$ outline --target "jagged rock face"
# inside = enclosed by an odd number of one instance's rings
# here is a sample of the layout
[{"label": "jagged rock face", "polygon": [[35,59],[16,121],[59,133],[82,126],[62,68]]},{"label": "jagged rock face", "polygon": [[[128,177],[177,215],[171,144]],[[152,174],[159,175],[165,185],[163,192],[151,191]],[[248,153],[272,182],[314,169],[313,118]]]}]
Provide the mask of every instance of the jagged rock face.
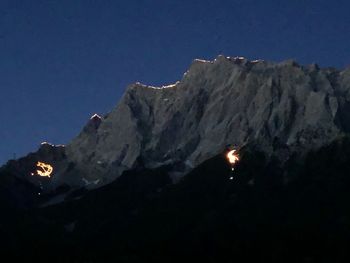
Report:
[{"label": "jagged rock face", "polygon": [[140,165],[151,167],[167,164],[176,164],[178,174],[183,174],[200,163],[224,150],[228,144],[240,147],[248,145],[254,145],[269,154],[274,154],[286,159],[291,152],[304,153],[328,143],[341,134],[350,130],[350,69],[343,71],[332,69],[319,69],[317,65],[306,67],[300,66],[293,61],[288,61],[277,64],[263,61],[249,61],[243,58],[227,58],[220,56],[213,61],[195,60],[181,81],[173,85],[157,88],[137,83],[128,87],[120,102],[114,110],[98,121],[98,125],[88,124],[84,131],[67,146],[66,153],[69,160],[75,163],[75,169],[91,180],[111,181],[125,170]]}]

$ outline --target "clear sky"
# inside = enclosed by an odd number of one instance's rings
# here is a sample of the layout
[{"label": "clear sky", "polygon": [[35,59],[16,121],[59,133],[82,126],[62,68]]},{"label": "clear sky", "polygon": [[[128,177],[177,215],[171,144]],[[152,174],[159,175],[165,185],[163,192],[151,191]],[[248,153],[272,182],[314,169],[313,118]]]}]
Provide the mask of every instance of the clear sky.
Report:
[{"label": "clear sky", "polygon": [[233,0],[229,1],[211,0],[151,0],[127,1],[91,0],[0,0],[0,165],[15,155],[19,157],[37,149],[40,142],[47,141],[56,144],[66,144],[77,134],[93,113],[105,114],[116,105],[127,85],[137,81],[151,85],[166,85],[180,79],[194,58],[214,59],[219,53],[229,56],[244,56],[250,59],[262,59],[278,61],[293,58],[303,64],[316,62],[322,66],[347,67],[350,63],[350,1],[296,0]]}]

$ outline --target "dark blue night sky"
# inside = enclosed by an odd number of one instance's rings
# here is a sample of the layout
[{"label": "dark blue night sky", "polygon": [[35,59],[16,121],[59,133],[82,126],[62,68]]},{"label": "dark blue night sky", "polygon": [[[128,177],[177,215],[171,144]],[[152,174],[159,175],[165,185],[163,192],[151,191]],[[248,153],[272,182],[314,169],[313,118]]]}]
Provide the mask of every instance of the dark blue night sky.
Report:
[{"label": "dark blue night sky", "polygon": [[141,1],[36,0],[21,1],[11,0],[0,0],[0,124],[0,164],[16,155],[21,156],[35,150],[43,140],[56,144],[65,144],[77,134],[93,113],[107,113],[116,105],[127,85],[137,81],[152,85],[166,85],[180,79],[194,58],[214,59],[219,53],[229,56],[244,56],[250,59],[262,59],[278,61],[293,58],[303,64],[317,62],[322,66],[332,66],[343,68],[350,65],[350,1],[271,0],[257,1],[242,0],[220,1],[205,0],[169,1],[163,0]]}]

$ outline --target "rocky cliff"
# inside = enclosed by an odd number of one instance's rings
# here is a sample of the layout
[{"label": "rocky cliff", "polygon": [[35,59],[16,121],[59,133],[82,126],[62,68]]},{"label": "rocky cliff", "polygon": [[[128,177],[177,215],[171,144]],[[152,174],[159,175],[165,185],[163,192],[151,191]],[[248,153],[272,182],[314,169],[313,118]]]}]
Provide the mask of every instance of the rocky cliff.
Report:
[{"label": "rocky cliff", "polygon": [[262,61],[249,61],[243,58],[229,58],[220,56],[213,61],[195,60],[181,80],[173,85],[158,87],[147,86],[137,83],[129,86],[116,108],[101,120],[97,129],[86,129],[67,146],[67,156],[83,171],[98,177],[107,171],[117,176],[124,170],[132,168],[141,163],[147,167],[153,167],[165,164],[177,164],[179,175],[224,150],[227,145],[242,147],[246,145],[254,145],[268,154],[275,154],[286,159],[291,152],[298,152],[302,153],[328,143],[341,134],[349,131],[348,109],[350,104],[350,70],[340,71],[333,69],[320,69],[316,64],[307,67],[299,66],[295,61],[287,61],[280,63],[273,63]]},{"label": "rocky cliff", "polygon": [[141,166],[151,168],[170,164],[173,178],[178,179],[199,164],[225,150],[228,145],[233,145],[238,148],[247,147],[255,147],[269,155],[278,157],[283,163],[293,152],[302,155],[309,151],[329,143],[338,137],[350,131],[350,68],[342,71],[331,68],[320,68],[316,65],[300,66],[294,61],[287,61],[276,63],[259,60],[252,61],[239,57],[234,58],[219,56],[214,61],[194,60],[190,67],[181,80],[172,85],[160,87],[149,86],[138,83],[129,86],[115,109],[105,116],[94,115],[80,134],[67,145],[61,159],[48,158],[57,168],[54,172],[54,186],[64,183],[72,185],[85,185],[93,188],[112,181],[124,171]]}]

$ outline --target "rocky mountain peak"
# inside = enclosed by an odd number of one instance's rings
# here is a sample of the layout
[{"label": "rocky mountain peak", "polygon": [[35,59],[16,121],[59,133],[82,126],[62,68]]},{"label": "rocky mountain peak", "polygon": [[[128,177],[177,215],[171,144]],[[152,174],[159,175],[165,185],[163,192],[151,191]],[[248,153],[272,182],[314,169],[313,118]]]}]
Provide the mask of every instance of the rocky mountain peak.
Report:
[{"label": "rocky mountain peak", "polygon": [[97,114],[95,114],[91,116],[88,122],[84,128],[84,132],[89,133],[91,133],[96,132],[100,125],[102,121],[102,117],[101,117]]},{"label": "rocky mountain peak", "polygon": [[350,69],[341,71],[330,68],[320,68],[315,64],[308,66],[303,66],[292,60],[277,63],[261,60],[251,60],[241,57],[226,57],[221,55],[212,61],[195,59],[181,80],[171,85],[157,87],[136,83],[128,86],[118,105],[106,116],[93,115],[81,133],[65,147],[65,158],[56,170],[56,183],[69,181],[77,185],[99,180],[96,186],[112,181],[124,171],[141,165],[150,168],[166,165],[173,167],[171,172],[174,178],[179,178],[204,161],[225,150],[226,145],[235,145],[239,147],[254,147],[264,152],[269,156],[275,156],[283,162],[293,153],[300,155],[329,143],[342,134],[350,132]]},{"label": "rocky mountain peak", "polygon": [[301,66],[293,60],[276,63],[259,60],[251,61],[242,57],[229,57],[219,56],[213,61],[195,59],[181,80],[172,85],[157,87],[136,83],[129,86],[118,105],[101,123],[96,133],[79,136],[68,145],[67,153],[70,158],[88,173],[98,161],[108,167],[103,171],[110,174],[112,170],[116,176],[125,170],[137,166],[140,159],[148,167],[155,167],[166,164],[176,164],[180,171],[174,171],[174,174],[183,174],[200,163],[223,150],[226,145],[231,144],[242,146],[254,145],[270,155],[275,153],[274,142],[285,146],[289,152],[305,152],[329,142],[346,130],[347,124],[344,111],[348,104],[346,97],[349,91],[343,72],[332,69],[320,69],[317,65]]}]

